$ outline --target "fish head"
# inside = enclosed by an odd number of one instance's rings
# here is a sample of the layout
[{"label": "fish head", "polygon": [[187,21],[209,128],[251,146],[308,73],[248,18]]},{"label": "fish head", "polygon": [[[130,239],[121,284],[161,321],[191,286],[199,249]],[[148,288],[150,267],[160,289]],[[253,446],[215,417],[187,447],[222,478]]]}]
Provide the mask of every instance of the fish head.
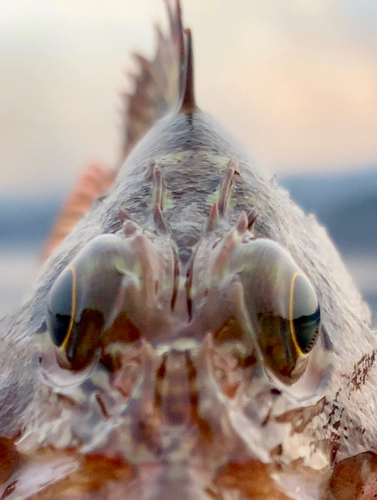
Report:
[{"label": "fish head", "polygon": [[[279,475],[283,463],[297,472],[297,462],[311,470],[327,470],[330,447],[313,447],[314,427],[303,440],[302,432],[324,408],[323,396],[331,375],[331,348],[320,322],[320,307],[314,288],[288,252],[271,240],[255,237],[252,231],[255,215],[242,212],[232,228],[223,235],[216,203],[210,211],[208,222],[189,259],[182,262],[177,245],[156,214],[149,231],[123,215],[122,228],[116,233],[97,236],[81,250],[55,280],[47,299],[47,330],[41,334],[40,378],[67,407],[53,429],[42,440],[38,429],[20,441],[20,447],[37,449],[47,445],[62,449],[74,444],[83,456],[99,456],[119,461],[139,472],[152,469],[168,494],[180,488],[181,481],[194,492],[204,488],[198,482],[225,492],[236,467],[240,475],[254,469],[258,472],[254,481],[240,481],[239,491],[275,490],[272,474]],[[292,440],[292,427],[297,435]],[[302,443],[297,449],[298,435]]]}]

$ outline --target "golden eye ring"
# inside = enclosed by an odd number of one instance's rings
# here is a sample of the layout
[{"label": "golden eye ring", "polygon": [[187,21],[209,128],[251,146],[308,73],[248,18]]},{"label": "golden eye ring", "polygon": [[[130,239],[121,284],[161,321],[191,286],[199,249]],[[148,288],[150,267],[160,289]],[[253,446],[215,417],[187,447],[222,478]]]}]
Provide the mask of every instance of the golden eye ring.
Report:
[{"label": "golden eye ring", "polygon": [[[320,309],[314,291],[307,278],[300,272],[296,272],[291,279],[289,302],[289,325],[293,344],[298,354],[302,356],[308,356],[314,345],[319,333],[320,315]],[[303,314],[300,317],[297,310],[296,303],[297,288],[296,283],[298,278],[301,278],[305,284],[306,305],[311,305],[311,309],[314,309],[311,314]],[[302,304],[299,307],[299,312],[303,313]],[[303,289],[301,294],[302,296],[304,291]],[[301,328],[301,333],[298,329]],[[316,308],[314,305],[316,302]]]},{"label": "golden eye ring", "polygon": [[76,285],[77,280],[75,268],[71,265],[67,267],[67,270],[70,270],[72,273],[72,289],[71,310],[70,321],[67,333],[64,340],[61,345],[60,349],[65,351],[66,347],[67,347],[68,341],[72,331],[75,319],[76,309],[76,298],[77,294]]},{"label": "golden eye ring", "polygon": [[76,292],[77,281],[75,268],[70,264],[61,274],[52,287],[49,297],[47,322],[52,339],[57,348],[61,351],[65,351],[75,322],[77,291]]}]

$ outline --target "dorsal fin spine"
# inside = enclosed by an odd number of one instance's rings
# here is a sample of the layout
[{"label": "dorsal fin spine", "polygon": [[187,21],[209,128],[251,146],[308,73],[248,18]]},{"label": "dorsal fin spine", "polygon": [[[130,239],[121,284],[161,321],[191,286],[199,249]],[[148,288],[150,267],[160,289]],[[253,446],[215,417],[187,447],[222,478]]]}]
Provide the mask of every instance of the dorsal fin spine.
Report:
[{"label": "dorsal fin spine", "polygon": [[194,85],[194,73],[193,60],[192,37],[191,30],[187,28],[184,32],[185,45],[184,66],[184,71],[181,72],[181,78],[183,78],[183,82],[181,82],[182,101],[181,102],[180,112],[191,113],[197,108],[195,100]]}]

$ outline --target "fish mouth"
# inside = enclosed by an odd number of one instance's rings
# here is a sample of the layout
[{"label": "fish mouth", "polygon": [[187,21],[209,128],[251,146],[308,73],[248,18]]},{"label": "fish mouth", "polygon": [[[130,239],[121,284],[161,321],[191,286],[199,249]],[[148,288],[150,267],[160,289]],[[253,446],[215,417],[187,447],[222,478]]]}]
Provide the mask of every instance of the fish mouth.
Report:
[{"label": "fish mouth", "polygon": [[[103,353],[81,372],[73,372],[62,368],[55,358],[52,348],[42,354],[41,378],[57,394],[65,409],[61,424],[70,428],[65,446],[70,446],[70,440],[80,444],[83,453],[99,453],[112,457],[119,457],[134,464],[157,460],[167,460],[178,455],[185,460],[196,454],[211,456],[214,463],[224,463],[230,457],[237,456],[238,461],[258,458],[268,461],[269,453],[263,450],[261,428],[265,426],[271,412],[271,404],[281,396],[280,391],[273,389],[254,356],[242,361],[238,346],[215,345],[212,334],[208,334],[203,341],[178,336],[175,342],[153,345],[145,340],[129,345],[111,343]],[[54,446],[57,438],[61,444],[60,432],[56,431],[57,436],[50,435],[48,444]],[[248,427],[246,440],[242,436],[244,427]],[[246,396],[250,401],[245,405]]]},{"label": "fish mouth", "polygon": [[[298,408],[269,379],[255,356],[248,357],[246,362],[239,361],[241,346],[218,343],[211,332],[201,340],[191,332],[188,336],[177,334],[175,341],[155,343],[141,340],[129,345],[111,342],[85,373],[71,373],[67,382],[68,372],[57,363],[49,341],[47,350],[42,349],[41,390],[48,391],[56,407],[54,420],[36,423],[12,445],[2,467],[8,471],[0,490],[0,498],[50,500],[114,500],[122,498],[148,500],[227,500],[231,498],[258,500],[297,500],[290,492],[301,482],[303,461],[284,457],[285,440],[294,427],[293,418],[301,418],[288,410]],[[325,462],[322,469],[315,471],[315,478],[309,475],[308,481],[320,488],[323,478],[329,471]],[[288,475],[291,482],[285,488],[285,479]]]},{"label": "fish mouth", "polygon": [[[41,470],[41,477],[45,477],[46,462],[61,472],[53,476],[44,496],[40,492],[36,498],[82,499],[91,498],[123,498],[126,490],[129,498],[155,500],[170,498],[178,500],[225,498],[236,492],[239,498],[289,500],[275,480],[282,471],[282,444],[290,429],[290,421],[276,418],[277,407],[280,415],[292,407],[292,402],[273,385],[255,356],[242,363],[237,360],[238,350],[215,342],[211,333],[201,341],[195,340],[195,336],[178,336],[174,342],[153,344],[143,340],[128,346],[112,342],[84,373],[71,373],[71,380],[66,380],[66,370],[52,361],[52,351],[43,353],[41,375],[63,408],[60,419],[55,419],[42,439],[39,428],[18,440],[17,450],[26,457],[24,463]],[[102,491],[98,497],[92,496],[94,491]],[[74,491],[70,497],[66,491]]]},{"label": "fish mouth", "polygon": [[[13,469],[13,474],[2,478],[0,489],[1,498],[12,500],[123,500],[125,496],[129,500],[226,500],[230,498],[236,498],[252,500],[296,500],[303,498],[318,498],[318,492],[323,491],[323,485],[329,482],[331,491],[340,490],[340,485],[330,480],[328,470],[317,472],[309,471],[303,472],[298,468],[285,473],[270,464],[265,464],[258,460],[249,460],[242,463],[232,462],[221,465],[216,468],[208,467],[208,463],[199,460],[147,462],[135,466],[125,462],[119,458],[111,458],[101,455],[81,455],[75,450],[57,450],[45,449],[31,455],[18,455],[8,448],[7,464],[2,463],[2,467],[6,465],[8,472]],[[365,460],[357,458],[360,463],[365,465]],[[308,490],[310,495],[316,490],[315,496],[308,496]],[[336,500],[343,498],[335,495]],[[1,451],[5,447],[0,443]]]},{"label": "fish mouth", "polygon": [[3,485],[3,497],[12,500],[21,498],[31,500],[119,500],[124,499],[126,493],[129,500],[209,500],[217,499],[224,500],[234,495],[238,498],[265,500],[289,500],[289,498],[277,488],[270,475],[267,466],[258,461],[252,461],[242,464],[226,464],[215,471],[211,470],[202,463],[196,462],[155,463],[151,462],[133,466],[118,459],[112,459],[98,455],[89,455],[78,458],[73,451],[61,451],[43,450],[31,457],[23,458],[23,462],[16,473]]},{"label": "fish mouth", "polygon": [[212,470],[204,464],[194,460],[187,462],[147,462],[136,466],[128,464],[119,459],[95,455],[78,456],[75,450],[41,450],[31,456],[19,456],[11,441],[2,438],[0,444],[2,456],[2,464],[0,492],[2,499],[15,500],[123,500],[125,496],[129,500],[227,500],[231,498],[250,500],[292,500],[322,498],[330,498],[334,500],[350,500],[371,498],[375,491],[375,482],[377,467],[377,454],[370,452],[365,452],[343,460],[331,471],[329,467],[322,471],[301,470],[298,463],[287,472],[257,460],[252,460],[242,463],[229,463]]}]

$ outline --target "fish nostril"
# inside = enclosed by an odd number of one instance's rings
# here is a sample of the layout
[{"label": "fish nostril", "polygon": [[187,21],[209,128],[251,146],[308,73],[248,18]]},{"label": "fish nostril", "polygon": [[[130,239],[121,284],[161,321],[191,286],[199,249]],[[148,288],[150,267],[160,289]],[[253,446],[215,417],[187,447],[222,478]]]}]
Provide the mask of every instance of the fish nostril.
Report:
[{"label": "fish nostril", "polygon": [[272,388],[270,391],[271,395],[277,396],[281,395],[281,391],[280,390],[276,388]]}]

